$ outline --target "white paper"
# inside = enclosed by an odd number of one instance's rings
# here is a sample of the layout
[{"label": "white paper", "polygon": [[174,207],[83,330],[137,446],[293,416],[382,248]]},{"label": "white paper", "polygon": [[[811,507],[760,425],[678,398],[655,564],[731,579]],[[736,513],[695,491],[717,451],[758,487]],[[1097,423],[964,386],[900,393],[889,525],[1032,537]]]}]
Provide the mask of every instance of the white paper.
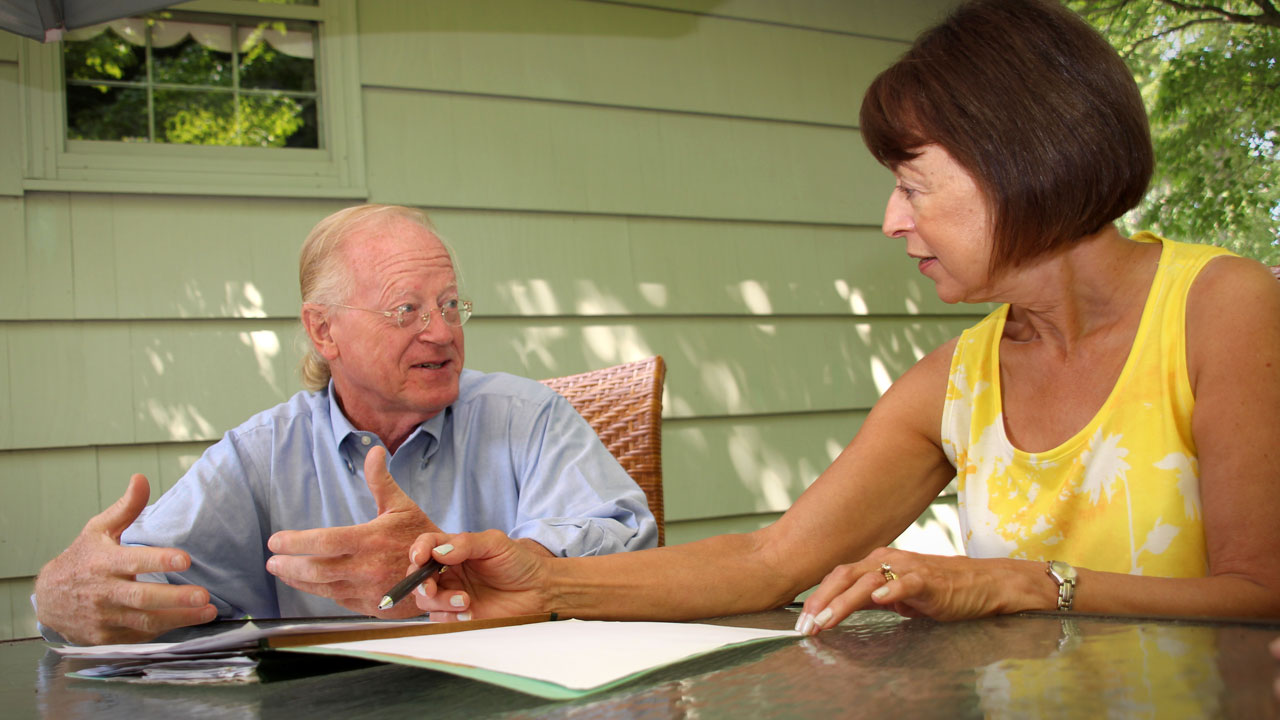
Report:
[{"label": "white paper", "polygon": [[618,622],[567,620],[476,630],[466,632],[325,644],[316,647],[402,656],[415,659],[465,665],[553,683],[576,690],[585,690],[726,646],[767,637],[800,636],[793,630],[772,630],[701,624],[648,622]]},{"label": "white paper", "polygon": [[142,643],[88,646],[71,645],[51,648],[62,656],[104,659],[148,658],[152,659],[188,657],[195,654],[227,653],[255,647],[259,640],[269,637],[313,633],[390,628],[429,624],[423,620],[395,621],[382,621],[363,619],[314,623],[298,623],[261,628],[250,621],[240,627],[220,633],[176,643]]}]

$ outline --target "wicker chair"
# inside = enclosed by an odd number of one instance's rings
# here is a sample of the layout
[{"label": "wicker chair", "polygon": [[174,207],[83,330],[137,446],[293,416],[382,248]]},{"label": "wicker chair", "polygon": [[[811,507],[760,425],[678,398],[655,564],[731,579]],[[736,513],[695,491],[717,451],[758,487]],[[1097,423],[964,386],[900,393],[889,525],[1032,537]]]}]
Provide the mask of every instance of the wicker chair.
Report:
[{"label": "wicker chair", "polygon": [[659,546],[665,543],[665,531],[661,461],[661,405],[666,366],[660,355],[643,360],[564,377],[547,379],[540,381],[565,397],[594,429],[604,444],[627,472],[645,492],[650,508],[657,522]]}]

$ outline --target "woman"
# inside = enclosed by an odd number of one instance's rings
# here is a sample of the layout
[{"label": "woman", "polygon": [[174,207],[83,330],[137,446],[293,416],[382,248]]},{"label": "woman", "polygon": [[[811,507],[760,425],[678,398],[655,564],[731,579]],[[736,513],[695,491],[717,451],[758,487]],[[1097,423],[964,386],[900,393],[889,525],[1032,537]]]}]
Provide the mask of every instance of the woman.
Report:
[{"label": "woman", "polygon": [[[757,532],[605,558],[539,559],[497,533],[421,536],[412,549],[415,564],[430,552],[453,569],[421,588],[416,602],[436,620],[550,610],[581,618],[686,619],[760,610],[784,604],[828,573],[805,604],[796,629],[814,634],[864,607],[888,607],[905,615],[955,619],[1031,610],[1180,615],[1280,616],[1280,421],[1280,287],[1263,266],[1211,247],[1169,242],[1146,233],[1125,238],[1112,222],[1141,199],[1152,172],[1152,151],[1141,100],[1127,68],[1096,31],[1058,4],[1044,0],[982,0],[965,4],[874,81],[864,98],[860,126],[869,149],[898,179],[885,213],[884,232],[900,241],[946,302],[1004,302],[985,320],[925,357],[885,393],[849,446],[778,522]],[[956,477],[967,557],[938,557],[884,549]]]}]

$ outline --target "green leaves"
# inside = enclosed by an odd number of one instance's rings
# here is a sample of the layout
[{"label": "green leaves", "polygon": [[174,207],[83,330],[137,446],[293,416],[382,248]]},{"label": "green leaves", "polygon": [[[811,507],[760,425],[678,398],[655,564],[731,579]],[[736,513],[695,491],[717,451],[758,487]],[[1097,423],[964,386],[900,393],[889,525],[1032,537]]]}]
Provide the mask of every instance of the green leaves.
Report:
[{"label": "green leaves", "polygon": [[1268,0],[1207,2],[1194,5],[1174,0],[1070,0],[1066,3],[1097,27],[1120,52],[1132,70],[1147,103],[1157,161],[1156,173],[1145,201],[1124,219],[1129,231],[1146,228],[1175,239],[1219,245],[1270,264],[1280,264],[1280,117],[1280,14]]}]

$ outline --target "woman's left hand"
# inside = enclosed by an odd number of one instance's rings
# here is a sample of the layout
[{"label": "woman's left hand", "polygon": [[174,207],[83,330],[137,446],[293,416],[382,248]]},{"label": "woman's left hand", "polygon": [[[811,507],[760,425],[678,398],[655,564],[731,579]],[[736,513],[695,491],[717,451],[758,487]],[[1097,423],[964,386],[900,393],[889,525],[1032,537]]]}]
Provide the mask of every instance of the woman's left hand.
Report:
[{"label": "woman's left hand", "polygon": [[927,617],[945,621],[975,618],[1034,609],[1053,609],[1056,605],[1056,585],[1046,573],[1044,563],[1009,559],[975,559],[962,556],[936,556],[880,547],[861,561],[835,567],[805,602],[795,629],[804,634],[813,634],[837,624],[855,610],[879,607],[892,610],[906,617]]}]

